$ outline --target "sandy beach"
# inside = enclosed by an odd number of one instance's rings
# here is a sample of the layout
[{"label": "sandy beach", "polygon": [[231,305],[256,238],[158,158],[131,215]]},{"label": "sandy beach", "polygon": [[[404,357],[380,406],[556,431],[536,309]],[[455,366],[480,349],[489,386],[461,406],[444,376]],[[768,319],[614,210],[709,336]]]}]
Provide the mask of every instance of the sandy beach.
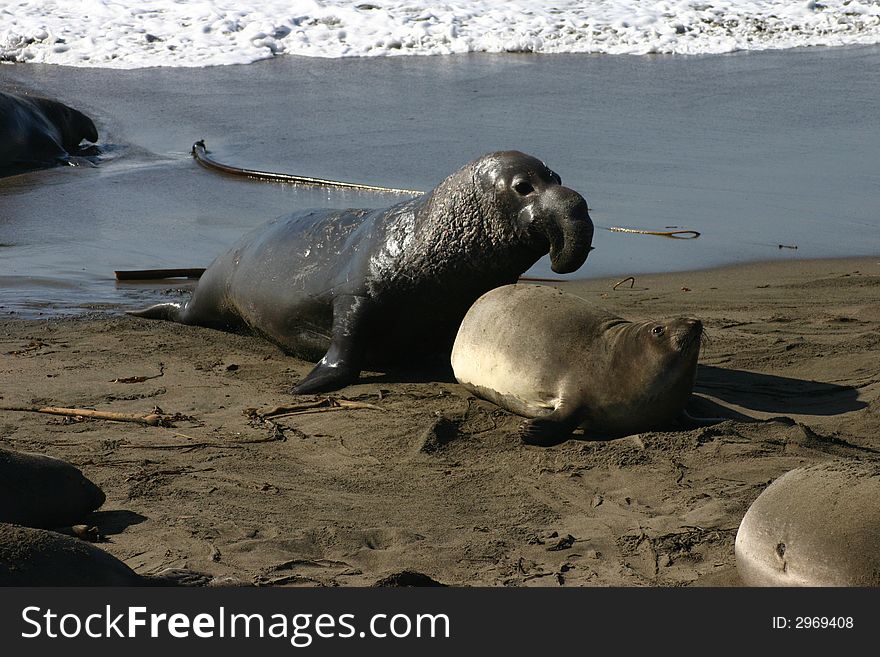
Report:
[{"label": "sandy beach", "polygon": [[[531,11],[497,15],[460,6],[459,15],[414,17],[405,2],[398,18],[369,19],[372,4],[345,9],[321,2],[329,22],[287,15],[264,26],[254,13],[157,19],[124,12],[98,29],[91,15],[57,28],[87,30],[58,42],[40,3],[25,3],[0,49],[0,89],[54,97],[93,116],[100,136],[95,166],[59,167],[0,177],[0,407],[67,407],[166,418],[164,427],[0,409],[0,446],[59,457],[79,466],[108,495],[105,505],[86,520],[107,538],[101,546],[144,576],[181,568],[206,574],[220,584],[352,587],[404,581],[410,570],[453,586],[737,586],[733,537],[746,509],[775,478],[794,468],[837,458],[880,459],[880,176],[880,48],[869,34],[846,34],[848,25],[874,30],[871,16],[814,2],[768,18],[783,50],[749,51],[766,37],[765,5],[733,22],[725,3],[683,9],[681,22],[650,6],[642,35],[611,15],[598,32],[573,22],[573,38],[624,39],[610,50],[539,49],[533,35],[562,35],[556,9],[544,24]],[[590,257],[581,269],[555,284],[629,320],[698,317],[707,330],[689,413],[721,422],[620,437],[582,433],[554,447],[523,446],[515,434],[522,419],[472,396],[452,378],[451,370],[364,374],[358,383],[328,396],[292,396],[291,387],[313,367],[257,338],[125,316],[124,310],[187,297],[194,282],[121,283],[113,270],[205,267],[244,233],[274,217],[308,208],[385,207],[407,197],[256,182],[205,171],[189,155],[193,142],[202,138],[215,158],[233,165],[425,191],[483,153],[512,148],[537,156],[587,199],[596,229]],[[527,35],[499,49],[467,40],[484,19]],[[638,3],[594,3],[593,12],[570,2],[568,20],[594,18],[598,8],[640,14]],[[699,231],[699,239],[673,239],[608,231],[610,227]],[[431,57],[337,57],[345,55],[432,45]],[[794,48],[839,29],[846,47]],[[267,417],[265,409],[297,405],[297,413]],[[527,275],[552,275],[545,257]],[[422,37],[398,40],[400,25]],[[210,61],[223,66],[176,68]]]},{"label": "sandy beach", "polygon": [[299,586],[363,586],[411,569],[446,584],[464,586],[632,586],[737,585],[733,547],[737,525],[751,502],[774,478],[793,468],[835,458],[877,459],[880,448],[880,259],[870,258],[757,264],[697,272],[637,276],[632,290],[609,278],[562,284],[565,289],[632,320],[689,315],[704,320],[710,340],[703,348],[690,414],[727,418],[716,426],[614,438],[585,434],[551,448],[523,446],[514,436],[520,419],[470,395],[445,373],[414,373],[408,377],[369,373],[331,398],[366,403],[366,408],[346,408],[260,420],[248,410],[323,399],[289,395],[290,386],[311,367],[258,339],[204,329],[103,314],[41,320],[11,320],[0,322],[0,405],[67,406],[147,415],[156,407],[175,419],[173,428],[65,418],[22,412],[0,412],[0,446],[61,456],[80,468],[107,493],[107,503],[88,520],[109,537],[101,546],[144,575],[172,567],[194,569],[224,581]]}]

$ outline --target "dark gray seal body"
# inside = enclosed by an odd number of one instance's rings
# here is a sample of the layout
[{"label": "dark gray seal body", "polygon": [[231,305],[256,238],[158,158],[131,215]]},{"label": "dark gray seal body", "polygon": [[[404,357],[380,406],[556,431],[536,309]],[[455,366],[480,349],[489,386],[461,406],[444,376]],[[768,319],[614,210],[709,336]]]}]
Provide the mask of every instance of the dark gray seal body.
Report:
[{"label": "dark gray seal body", "polygon": [[494,288],[478,299],[463,319],[453,347],[451,360],[456,379],[470,391],[517,414],[532,418],[522,426],[522,440],[532,444],[551,444],[565,439],[579,426],[591,431],[623,435],[660,428],[680,416],[693,389],[703,327],[698,320],[682,318],[663,322],[631,322],[601,310],[585,300],[552,287],[520,284]]},{"label": "dark gray seal body", "polygon": [[73,537],[50,531],[0,523],[0,586],[142,586],[148,582],[118,559],[90,544]]},{"label": "dark gray seal body", "polygon": [[428,353],[449,353],[458,325],[470,305],[486,290],[513,282],[549,250],[553,270],[562,273],[574,271],[584,262],[592,245],[593,227],[584,198],[576,192],[561,185],[560,177],[535,158],[516,151],[491,153],[468,164],[425,195],[384,209],[313,210],[279,218],[245,236],[240,242],[210,265],[187,304],[162,304],[131,314],[231,330],[247,329],[264,336],[294,355],[320,362],[294,389],[295,394],[338,389],[356,380],[364,363],[408,362]]},{"label": "dark gray seal body", "polygon": [[839,460],[792,470],[779,477],[758,496],[746,513],[739,527],[735,542],[737,569],[744,583],[750,586],[819,586],[880,587],[880,461]]},{"label": "dark gray seal body", "polygon": [[74,525],[105,502],[105,496],[101,489],[83,475],[78,468],[62,460],[44,455],[12,451],[0,448],[0,522],[5,522],[46,528]]},{"label": "dark gray seal body", "polygon": [[45,98],[24,96],[0,92],[0,167],[43,166],[68,162],[83,140],[94,142],[98,140],[97,130],[92,120],[81,112],[57,101]]}]

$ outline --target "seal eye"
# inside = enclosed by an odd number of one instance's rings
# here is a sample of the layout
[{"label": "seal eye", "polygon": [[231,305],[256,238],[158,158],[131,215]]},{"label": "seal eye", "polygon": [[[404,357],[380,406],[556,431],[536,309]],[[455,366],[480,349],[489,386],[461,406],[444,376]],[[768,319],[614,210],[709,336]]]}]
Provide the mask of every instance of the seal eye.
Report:
[{"label": "seal eye", "polygon": [[533,186],[527,181],[518,181],[513,186],[515,191],[522,196],[525,196],[533,192],[534,190]]},{"label": "seal eye", "polygon": [[652,336],[653,335],[659,337],[663,335],[665,331],[664,327],[662,326],[656,326],[651,329]]}]

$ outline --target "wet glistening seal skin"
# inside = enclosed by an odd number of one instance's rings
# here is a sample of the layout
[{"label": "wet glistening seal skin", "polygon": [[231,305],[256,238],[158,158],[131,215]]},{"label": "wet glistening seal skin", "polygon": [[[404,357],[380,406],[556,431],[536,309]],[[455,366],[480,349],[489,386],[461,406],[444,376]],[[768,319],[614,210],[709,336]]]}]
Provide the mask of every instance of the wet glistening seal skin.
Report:
[{"label": "wet glistening seal skin", "polygon": [[0,92],[0,167],[33,166],[43,166],[67,162],[76,151],[83,140],[95,143],[98,139],[98,133],[93,121],[83,113],[60,102],[46,98],[26,96]]},{"label": "wet glistening seal skin", "polygon": [[164,303],[130,314],[228,330],[244,330],[259,334],[281,346],[286,352],[319,363],[293,390],[294,394],[336,390],[356,380],[364,364],[409,363],[428,354],[448,354],[462,318],[475,300],[489,289],[511,283],[549,251],[552,270],[565,274],[581,267],[591,248],[593,228],[584,197],[561,184],[560,177],[535,158],[514,150],[487,154],[464,166],[423,196],[382,209],[313,210],[281,217],[253,231],[209,266],[188,303]]}]

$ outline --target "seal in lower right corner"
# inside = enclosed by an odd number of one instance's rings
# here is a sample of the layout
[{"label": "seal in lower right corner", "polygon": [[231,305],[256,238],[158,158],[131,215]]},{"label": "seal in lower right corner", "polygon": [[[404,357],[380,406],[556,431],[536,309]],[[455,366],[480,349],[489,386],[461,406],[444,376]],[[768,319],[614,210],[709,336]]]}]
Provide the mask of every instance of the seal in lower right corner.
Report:
[{"label": "seal in lower right corner", "polygon": [[739,526],[735,542],[736,563],[741,579],[748,586],[880,587],[880,462],[840,459],[792,470],[773,481],[750,506]]}]

